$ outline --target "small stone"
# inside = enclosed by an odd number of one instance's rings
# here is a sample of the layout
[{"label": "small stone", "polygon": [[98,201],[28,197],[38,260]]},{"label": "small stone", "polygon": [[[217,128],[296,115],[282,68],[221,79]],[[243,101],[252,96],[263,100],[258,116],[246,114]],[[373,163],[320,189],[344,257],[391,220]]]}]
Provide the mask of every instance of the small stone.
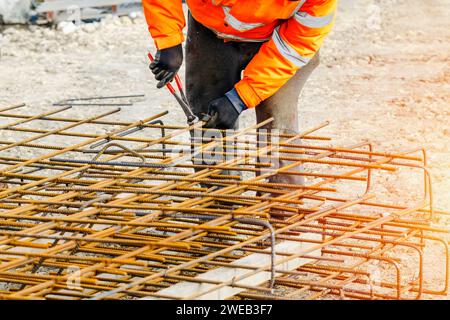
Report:
[{"label": "small stone", "polygon": [[84,31],[88,33],[92,33],[96,31],[98,27],[98,24],[96,23],[87,23],[85,24],[84,24],[82,28],[83,28]]}]

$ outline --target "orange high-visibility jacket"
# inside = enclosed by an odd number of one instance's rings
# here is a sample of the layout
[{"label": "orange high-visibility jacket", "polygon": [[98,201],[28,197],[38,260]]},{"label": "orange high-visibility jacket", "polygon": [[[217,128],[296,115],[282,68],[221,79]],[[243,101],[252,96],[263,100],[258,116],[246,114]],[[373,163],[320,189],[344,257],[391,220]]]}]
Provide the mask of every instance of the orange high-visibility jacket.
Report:
[{"label": "orange high-visibility jacket", "polygon": [[[243,78],[236,86],[239,95],[249,108],[255,107],[273,94],[280,88],[296,73],[298,69],[307,64],[320,48],[326,35],[331,31],[334,20],[337,0],[300,0],[296,1],[282,0],[187,0],[188,6],[193,17],[199,22],[216,33],[218,37],[232,41],[265,42],[245,70]],[[143,5],[150,32],[159,50],[180,44],[184,39],[182,31],[185,25],[185,20],[182,8],[182,0],[143,0]]]}]

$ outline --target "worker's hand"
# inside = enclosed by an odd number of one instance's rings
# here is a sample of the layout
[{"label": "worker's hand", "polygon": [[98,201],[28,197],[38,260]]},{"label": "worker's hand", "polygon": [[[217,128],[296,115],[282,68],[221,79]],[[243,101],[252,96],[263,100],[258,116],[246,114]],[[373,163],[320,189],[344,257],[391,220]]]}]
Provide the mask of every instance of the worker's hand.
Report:
[{"label": "worker's hand", "polygon": [[210,102],[208,109],[208,113],[202,120],[206,122],[204,126],[205,128],[226,129],[230,129],[234,128],[236,122],[239,116],[243,111],[247,109],[246,105],[239,96],[236,90],[234,89],[229,92],[223,97],[217,99]]},{"label": "worker's hand", "polygon": [[160,50],[158,50],[154,61],[150,65],[150,69],[155,76],[156,80],[158,80],[157,88],[162,88],[168,83],[172,81],[179,70],[182,64],[183,60],[183,51],[182,46],[180,43],[179,45],[172,47]]}]

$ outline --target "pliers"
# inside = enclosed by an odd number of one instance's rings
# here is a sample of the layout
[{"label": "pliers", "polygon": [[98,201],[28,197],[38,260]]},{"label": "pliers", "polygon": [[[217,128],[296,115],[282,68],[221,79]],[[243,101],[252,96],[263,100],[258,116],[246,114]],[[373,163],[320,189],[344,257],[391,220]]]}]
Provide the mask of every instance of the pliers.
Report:
[{"label": "pliers", "polygon": [[[179,95],[173,86],[170,82],[166,84],[166,86],[170,92],[175,98],[179,104],[182,108],[187,118],[188,125],[192,125],[198,122],[199,121],[198,117],[194,114],[191,108],[184,92],[182,83],[180,78],[178,74],[175,76],[175,80],[179,93]],[[154,58],[151,53],[148,53],[148,56],[151,62],[153,62]]]}]

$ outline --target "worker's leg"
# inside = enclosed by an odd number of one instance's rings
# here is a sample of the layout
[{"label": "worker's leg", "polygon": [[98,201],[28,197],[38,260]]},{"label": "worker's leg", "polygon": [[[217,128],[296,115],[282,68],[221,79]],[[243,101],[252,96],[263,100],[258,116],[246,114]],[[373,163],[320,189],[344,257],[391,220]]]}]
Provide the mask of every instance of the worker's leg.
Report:
[{"label": "worker's leg", "polygon": [[[187,98],[194,114],[200,119],[207,113],[209,102],[222,96],[234,87],[235,83],[239,81],[240,73],[237,57],[232,46],[223,42],[223,40],[218,39],[214,33],[195,20],[189,12],[188,23],[188,30],[186,44],[186,55],[185,59],[186,67],[186,90]],[[207,154],[203,154],[201,158],[205,161],[198,164],[209,165],[213,164],[213,159],[209,159]],[[204,137],[219,137],[219,132],[209,131]],[[190,132],[197,139],[201,139],[202,135],[200,131]],[[228,176],[229,172],[222,172]]]},{"label": "worker's leg", "polygon": [[[257,43],[247,44],[232,42],[225,42],[217,37],[213,32],[202,25],[189,14],[188,23],[188,29],[186,45],[186,78],[187,98],[194,113],[200,118],[207,113],[209,103],[213,100],[219,98],[232,89],[241,78],[242,62],[242,57],[248,56],[251,57],[259,50],[260,44]],[[238,175],[238,172],[228,172],[224,172],[224,174]],[[203,159],[208,156],[204,154]]]},{"label": "worker's leg", "polygon": [[[307,65],[299,70],[278,92],[255,108],[258,123],[267,119],[273,117],[274,121],[262,128],[270,131],[276,129],[281,133],[290,134],[296,134],[299,132],[298,115],[298,100],[301,92],[307,80],[313,71],[319,64],[319,53]],[[278,174],[270,179],[272,182],[281,183],[290,183],[299,185],[304,183],[303,177],[299,176]],[[293,162],[280,160],[277,164],[281,167],[289,164]],[[301,171],[301,166],[290,169],[290,171]],[[300,139],[292,143],[300,143]]]},{"label": "worker's leg", "polygon": [[201,118],[202,113],[206,115],[209,102],[220,97],[233,88],[240,79],[239,59],[235,49],[231,43],[224,43],[224,41],[216,37],[214,33],[196,21],[189,14],[188,25],[188,31],[186,43],[186,78],[187,96],[194,113]]},{"label": "worker's leg", "polygon": [[188,30],[186,44],[186,83],[188,100],[195,114],[200,117],[202,113],[207,113],[209,103],[213,100],[219,98],[232,89],[241,78],[243,59],[247,64],[253,56],[257,53],[261,44],[257,43],[225,42],[217,37],[213,32],[198,22],[189,14],[188,21]]}]

